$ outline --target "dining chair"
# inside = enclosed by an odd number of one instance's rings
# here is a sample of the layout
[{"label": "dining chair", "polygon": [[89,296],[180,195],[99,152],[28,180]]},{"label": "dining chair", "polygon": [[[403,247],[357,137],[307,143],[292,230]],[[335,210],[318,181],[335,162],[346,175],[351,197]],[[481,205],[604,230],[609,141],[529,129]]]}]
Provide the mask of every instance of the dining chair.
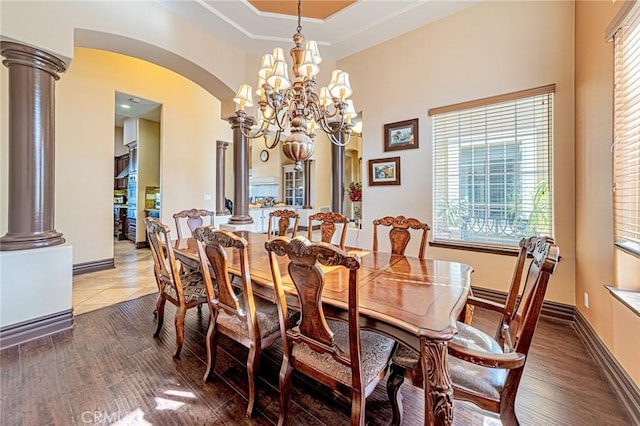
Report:
[{"label": "dining chair", "polygon": [[192,234],[197,227],[205,225],[204,218],[209,217],[209,225],[214,225],[214,219],[215,213],[212,211],[204,209],[197,209],[193,208],[188,210],[183,210],[174,214],[173,215],[177,231],[177,235],[178,239],[183,239],[182,230],[181,219],[186,219],[186,224]]},{"label": "dining chair", "polygon": [[[249,352],[246,362],[249,388],[248,404],[246,413],[247,417],[252,417],[256,404],[258,375],[261,351],[280,337],[280,325],[277,306],[273,303],[254,296],[248,262],[248,244],[246,240],[226,230],[217,230],[212,226],[201,226],[194,231],[194,236],[198,242],[198,253],[207,293],[210,312],[210,322],[207,335],[207,368],[204,375],[205,382],[213,377],[216,358],[218,335],[223,334],[248,348]],[[229,256],[239,259],[240,269],[240,279],[231,282],[228,269]],[[216,285],[209,270],[209,264],[213,271]]]},{"label": "dining chair", "polygon": [[[374,390],[378,382],[385,376],[394,344],[393,340],[373,332],[360,330],[359,316],[358,281],[360,262],[357,256],[351,256],[333,245],[322,242],[313,243],[301,236],[294,238],[280,237],[264,243],[268,253],[280,317],[283,342],[283,361],[280,372],[280,412],[278,425],[285,425],[289,411],[292,372],[296,370],[342,393],[351,393],[351,425],[365,425],[365,398]],[[326,319],[321,297],[325,282],[324,266],[340,268],[348,273],[348,323]],[[301,313],[300,320],[292,329],[286,315],[287,303],[280,269],[278,263],[278,256],[288,256],[288,278],[293,281]]]},{"label": "dining chair", "polygon": [[339,247],[344,249],[348,225],[350,221],[347,217],[339,213],[331,212],[319,212],[308,217],[308,239],[312,241],[313,223],[316,222],[320,222],[321,241],[327,243],[331,243],[333,236],[336,231],[336,224],[342,224],[342,228],[340,238]]},{"label": "dining chair", "polygon": [[389,231],[389,236],[391,247],[391,253],[395,254],[404,255],[407,246],[411,237],[410,229],[421,231],[421,237],[418,257],[424,260],[424,256],[426,244],[427,234],[430,229],[429,225],[414,218],[407,218],[404,216],[391,217],[393,216],[387,216],[373,221],[373,252],[378,251],[378,226],[392,227]]},{"label": "dining chair", "polygon": [[199,270],[181,269],[175,257],[169,235],[170,231],[169,227],[158,220],[148,217],[144,220],[154,262],[154,273],[159,289],[159,294],[156,306],[157,327],[153,337],[158,337],[163,326],[165,302],[168,301],[177,307],[175,318],[176,339],[177,343],[174,358],[179,358],[184,340],[184,326],[186,311],[207,301],[207,294],[202,274]]},{"label": "dining chair", "polygon": [[291,237],[295,237],[297,233],[299,221],[299,215],[296,211],[287,209],[283,209],[281,210],[276,210],[269,213],[269,218],[267,234],[269,239],[271,238],[274,232],[272,228],[275,219],[273,218],[278,218],[278,236],[285,236],[290,226],[291,219],[294,219],[294,224],[292,229],[292,233]]},{"label": "dining chair", "polygon": [[[551,237],[533,237],[521,241],[520,245],[531,259],[522,290],[519,295],[518,262],[505,305],[470,297],[469,303],[500,313],[501,317],[495,338],[470,325],[457,322],[458,332],[448,344],[449,358],[449,370],[454,391],[454,398],[472,402],[481,408],[499,414],[503,425],[519,425],[514,406],[518,389],[542,306],[547,286],[559,260],[559,249]],[[422,373],[418,355],[404,346],[399,346],[393,355],[390,375],[387,384],[388,395],[392,405],[393,418],[392,425],[399,425],[402,420],[401,396],[399,389],[405,377],[422,378]],[[422,386],[419,380],[412,381],[414,385]]]}]

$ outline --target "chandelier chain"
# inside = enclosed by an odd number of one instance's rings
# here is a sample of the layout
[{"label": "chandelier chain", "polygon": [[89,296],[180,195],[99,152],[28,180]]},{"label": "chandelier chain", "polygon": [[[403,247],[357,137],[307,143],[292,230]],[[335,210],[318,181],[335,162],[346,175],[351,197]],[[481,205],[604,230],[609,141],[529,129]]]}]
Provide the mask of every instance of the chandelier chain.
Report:
[{"label": "chandelier chain", "polygon": [[302,29],[301,24],[301,0],[298,0],[297,13],[297,33],[300,34]]}]

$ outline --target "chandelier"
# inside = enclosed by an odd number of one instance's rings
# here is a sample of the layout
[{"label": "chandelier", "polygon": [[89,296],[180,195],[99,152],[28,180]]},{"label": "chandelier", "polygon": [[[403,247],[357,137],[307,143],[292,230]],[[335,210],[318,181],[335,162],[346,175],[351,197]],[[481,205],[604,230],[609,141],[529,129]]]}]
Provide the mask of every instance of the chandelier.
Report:
[{"label": "chandelier", "polygon": [[[314,151],[315,128],[319,126],[327,135],[331,142],[339,146],[344,146],[349,142],[352,132],[351,119],[357,115],[352,101],[348,99],[352,94],[348,73],[340,70],[333,70],[329,85],[322,87],[318,95],[314,90],[316,83],[315,77],[319,72],[319,65],[322,59],[315,41],[306,41],[301,31],[301,0],[298,0],[297,19],[297,28],[293,38],[295,46],[291,49],[293,80],[289,79],[283,48],[274,48],[273,53],[263,55],[258,73],[258,83],[256,93],[259,107],[257,125],[252,132],[247,129],[256,121],[244,111],[245,107],[253,107],[252,87],[248,84],[242,83],[234,98],[234,102],[238,105],[236,113],[237,119],[245,125],[240,126],[243,136],[250,138],[263,137],[268,150],[276,147],[285,129],[290,129],[290,133],[282,142],[282,149],[286,157],[295,162],[295,169],[301,170],[302,162],[310,158]],[[275,130],[274,138],[269,142],[268,137],[272,135]]]}]

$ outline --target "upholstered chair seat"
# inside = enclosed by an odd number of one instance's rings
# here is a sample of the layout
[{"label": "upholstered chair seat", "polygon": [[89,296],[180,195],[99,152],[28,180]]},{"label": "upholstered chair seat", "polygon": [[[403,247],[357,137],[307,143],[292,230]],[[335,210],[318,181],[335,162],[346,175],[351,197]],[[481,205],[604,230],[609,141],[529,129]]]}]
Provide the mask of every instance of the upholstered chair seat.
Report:
[{"label": "upholstered chair seat", "polygon": [[[488,399],[499,401],[507,376],[507,370],[482,367],[453,357],[449,357],[449,368],[452,381],[457,389],[463,389],[467,392]],[[452,339],[451,343],[460,345],[472,350],[488,353],[501,354],[503,352],[498,343],[490,336],[480,330],[458,321],[457,325],[459,332]],[[393,363],[410,371],[419,367],[419,355],[404,346],[399,346],[392,359]]]},{"label": "upholstered chair seat", "polygon": [[[256,314],[260,335],[263,338],[279,332],[280,325],[277,315],[277,306],[273,303],[259,298],[255,298]],[[220,309],[217,320],[218,324],[243,336],[249,337],[249,332],[247,322],[240,319],[235,315],[230,315],[226,312]],[[244,302],[243,298],[239,298],[240,310],[244,310]]]},{"label": "upholstered chair seat", "polygon": [[[385,369],[394,346],[394,341],[383,336],[369,331],[361,331],[360,338],[362,352],[361,357],[363,378],[365,387],[374,380],[378,378],[380,371]],[[332,377],[347,386],[351,386],[352,380],[351,368],[336,361],[332,356],[327,353],[322,354],[309,348],[305,343],[294,343],[292,348],[293,356],[298,360],[324,374]],[[328,325],[334,333],[333,337],[336,345],[348,354],[349,350],[349,329],[347,323],[328,320]]]},{"label": "upholstered chair seat", "polygon": [[[188,304],[207,297],[207,293],[202,274],[198,271],[191,271],[180,276],[183,287],[185,302]],[[169,285],[164,285],[164,293],[177,300],[178,296],[173,286]],[[170,280],[170,278],[165,275],[161,276],[161,280]]]}]

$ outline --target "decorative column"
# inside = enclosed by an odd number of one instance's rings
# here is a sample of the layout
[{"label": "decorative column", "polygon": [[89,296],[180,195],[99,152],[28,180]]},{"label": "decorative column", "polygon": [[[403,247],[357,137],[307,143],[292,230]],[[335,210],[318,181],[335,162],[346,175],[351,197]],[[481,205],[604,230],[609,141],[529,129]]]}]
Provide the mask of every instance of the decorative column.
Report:
[{"label": "decorative column", "polygon": [[303,162],[304,168],[304,199],[302,209],[312,209],[310,200],[311,198],[310,194],[311,190],[311,167],[313,160],[309,159]]},{"label": "decorative column", "polygon": [[225,176],[226,154],[226,150],[229,144],[228,142],[222,141],[216,141],[216,210],[216,215],[227,215],[227,210],[225,204]]},{"label": "decorative column", "polygon": [[238,111],[235,116],[233,116],[228,119],[232,126],[233,132],[233,139],[234,190],[233,209],[231,218],[229,220],[229,224],[235,225],[252,224],[253,220],[249,213],[249,139],[245,136],[249,131],[250,126],[254,125],[254,120],[242,111]]},{"label": "decorative column", "polygon": [[[345,170],[345,145],[337,145],[332,143],[331,149],[332,169],[331,192],[331,211],[337,213],[344,214],[344,192]],[[335,134],[336,139],[342,144],[345,142],[344,133],[340,132]],[[331,123],[333,128],[340,123]]]},{"label": "decorative column", "polygon": [[14,42],[2,41],[0,45],[0,52],[5,58],[2,63],[8,68],[9,89],[8,93],[9,105],[8,225],[8,231],[0,240],[0,250],[7,251],[39,248],[62,244],[66,241],[61,234],[54,229],[55,125],[55,81],[59,79],[59,74],[67,69],[64,62],[52,55],[41,50]]}]

